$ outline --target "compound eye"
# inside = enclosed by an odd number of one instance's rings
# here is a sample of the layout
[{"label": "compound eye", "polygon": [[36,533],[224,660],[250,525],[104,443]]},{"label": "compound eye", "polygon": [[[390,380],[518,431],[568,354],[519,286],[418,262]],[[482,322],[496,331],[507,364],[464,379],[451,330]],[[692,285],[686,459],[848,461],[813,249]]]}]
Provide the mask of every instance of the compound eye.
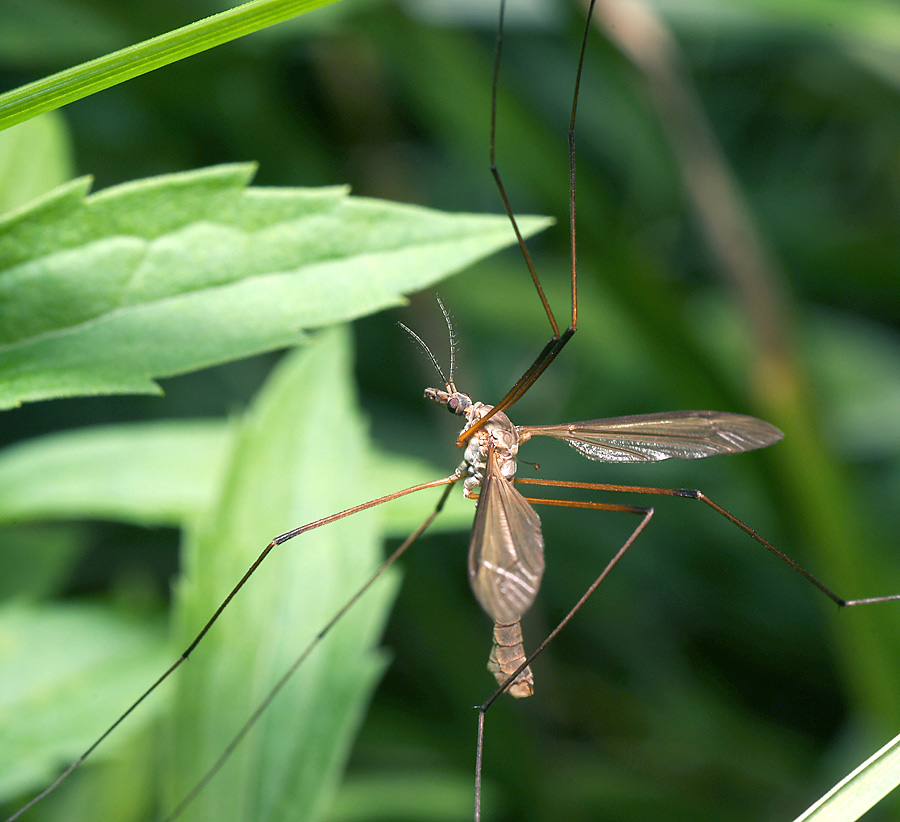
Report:
[{"label": "compound eye", "polygon": [[460,415],[465,415],[467,409],[471,407],[472,403],[467,395],[460,393],[452,393],[448,399],[446,405],[447,409],[451,412]]}]

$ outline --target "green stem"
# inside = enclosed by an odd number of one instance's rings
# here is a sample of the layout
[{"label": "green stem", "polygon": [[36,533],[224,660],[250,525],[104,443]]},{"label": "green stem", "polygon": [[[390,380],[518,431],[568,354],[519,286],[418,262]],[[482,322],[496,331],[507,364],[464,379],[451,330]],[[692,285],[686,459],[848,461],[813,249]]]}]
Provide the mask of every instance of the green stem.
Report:
[{"label": "green stem", "polygon": [[328,4],[335,0],[254,0],[237,7],[55,74],[0,95],[0,130],[169,64]]}]

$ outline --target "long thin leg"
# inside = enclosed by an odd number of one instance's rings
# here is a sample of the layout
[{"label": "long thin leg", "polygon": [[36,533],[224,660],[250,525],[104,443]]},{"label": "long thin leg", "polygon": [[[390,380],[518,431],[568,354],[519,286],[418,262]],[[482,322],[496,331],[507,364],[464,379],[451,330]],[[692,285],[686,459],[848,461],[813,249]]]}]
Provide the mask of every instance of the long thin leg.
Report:
[{"label": "long thin leg", "polygon": [[[443,505],[452,484],[459,480],[459,474],[410,487],[358,505],[283,533],[272,539],[225,598],[191,643],[168,669],[152,684],[76,759],[47,787],[11,816],[4,822],[13,822],[52,792],[136,709],[183,663],[202,640],[225,609],[272,550],[277,546],[307,532],[360,512],[424,489],[448,485],[435,512],[416,533],[413,538],[424,530]],[[393,556],[376,572],[376,576],[395,560],[397,556]],[[314,645],[333,623],[329,623],[315,640]],[[342,611],[354,603],[362,592],[361,590]],[[362,590],[367,589],[373,580],[369,580]],[[279,682],[278,689],[284,684]]]},{"label": "long thin leg", "polygon": [[900,600],[900,594],[854,599],[845,599],[829,588],[812,574],[745,523],[716,503],[698,489],[679,489],[587,483],[526,478],[518,479],[514,480],[518,484],[531,484],[544,486],[643,494],[661,495],[700,500],[742,530],[811,583],[840,607],[850,607],[859,605]]},{"label": "long thin leg", "polygon": [[[442,481],[447,484],[434,510],[422,523],[372,574],[354,595],[344,604],[312,639],[273,687],[237,732],[216,761],[191,790],[162,822],[172,822],[189,806],[221,769],[244,738],[262,716],[268,707],[310,654],[331,630],[358,601],[382,574],[399,559],[430,525],[442,510],[452,488],[452,483],[459,479],[455,475]],[[426,487],[432,487],[437,483],[428,483]]]},{"label": "long thin leg", "polygon": [[[572,500],[559,500],[539,498],[526,498],[529,503],[581,508],[638,514],[642,516],[641,521],[581,597],[559,623],[518,668],[478,709],[476,753],[475,796],[475,822],[481,822],[481,796],[485,714],[498,697],[515,681],[521,671],[525,669],[550,644],[588,600],[648,524],[654,512],[653,508]],[[563,487],[566,483],[549,483]]]},{"label": "long thin leg", "polygon": [[[516,478],[516,484],[522,484],[583,490],[660,495],[700,500],[742,530],[811,583],[840,607],[900,600],[899,594],[848,600],[835,593],[809,572],[749,526],[697,489],[679,489],[523,478]],[[621,506],[573,500],[556,500],[527,498],[529,503],[640,513],[645,514],[642,520],[627,540],[580,599],[547,637],[510,676],[478,709],[476,756],[475,821],[479,822],[483,759],[485,712],[517,677],[553,640],[575,615],[646,526],[653,514],[653,509],[630,506]]]},{"label": "long thin leg", "polygon": [[569,326],[561,333],[544,292],[525,241],[521,234],[495,160],[496,105],[505,8],[505,0],[501,0],[497,42],[493,74],[490,133],[490,168],[539,297],[551,326],[552,336],[532,364],[507,393],[482,419],[458,437],[456,444],[460,446],[496,412],[504,411],[521,398],[555,358],[574,334],[577,326],[577,264],[576,241],[575,177],[575,124],[577,105],[590,22],[595,0],[590,3],[579,56],[568,135],[569,175],[569,210],[571,265],[571,313]]}]

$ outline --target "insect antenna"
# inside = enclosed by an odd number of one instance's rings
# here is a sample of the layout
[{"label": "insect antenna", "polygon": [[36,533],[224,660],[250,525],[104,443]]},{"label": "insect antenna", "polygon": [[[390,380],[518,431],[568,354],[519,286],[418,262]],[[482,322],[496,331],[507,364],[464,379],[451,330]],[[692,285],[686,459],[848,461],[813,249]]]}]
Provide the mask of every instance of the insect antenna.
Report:
[{"label": "insect antenna", "polygon": [[449,384],[455,385],[454,378],[457,347],[457,340],[449,312],[446,308],[440,297],[436,295],[436,299],[441,310],[448,328],[449,345],[450,353]]},{"label": "insect antenna", "polygon": [[450,384],[444,374],[436,358],[428,346],[419,335],[403,323],[398,321],[398,325],[402,328],[418,343],[420,347],[427,355],[430,359],[434,367],[444,384],[449,386]]},{"label": "insect antenna", "polygon": [[437,359],[430,348],[418,334],[402,322],[398,321],[398,325],[406,331],[418,344],[431,361],[441,380],[450,391],[455,391],[454,375],[457,346],[457,340],[449,312],[438,295],[436,298],[448,328],[450,349],[449,379],[445,375]]}]

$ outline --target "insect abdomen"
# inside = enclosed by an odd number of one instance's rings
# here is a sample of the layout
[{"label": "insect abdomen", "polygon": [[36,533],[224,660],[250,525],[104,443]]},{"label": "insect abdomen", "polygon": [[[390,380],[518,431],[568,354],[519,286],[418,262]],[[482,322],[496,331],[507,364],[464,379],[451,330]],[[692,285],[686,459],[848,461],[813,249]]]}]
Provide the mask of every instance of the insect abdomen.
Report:
[{"label": "insect abdomen", "polygon": [[[510,624],[495,623],[493,633],[494,641],[487,667],[494,675],[500,685],[504,684],[526,659],[520,621]],[[534,690],[532,673],[529,667],[525,667],[518,675],[515,680],[507,689],[507,693],[517,698],[532,696]]]}]

